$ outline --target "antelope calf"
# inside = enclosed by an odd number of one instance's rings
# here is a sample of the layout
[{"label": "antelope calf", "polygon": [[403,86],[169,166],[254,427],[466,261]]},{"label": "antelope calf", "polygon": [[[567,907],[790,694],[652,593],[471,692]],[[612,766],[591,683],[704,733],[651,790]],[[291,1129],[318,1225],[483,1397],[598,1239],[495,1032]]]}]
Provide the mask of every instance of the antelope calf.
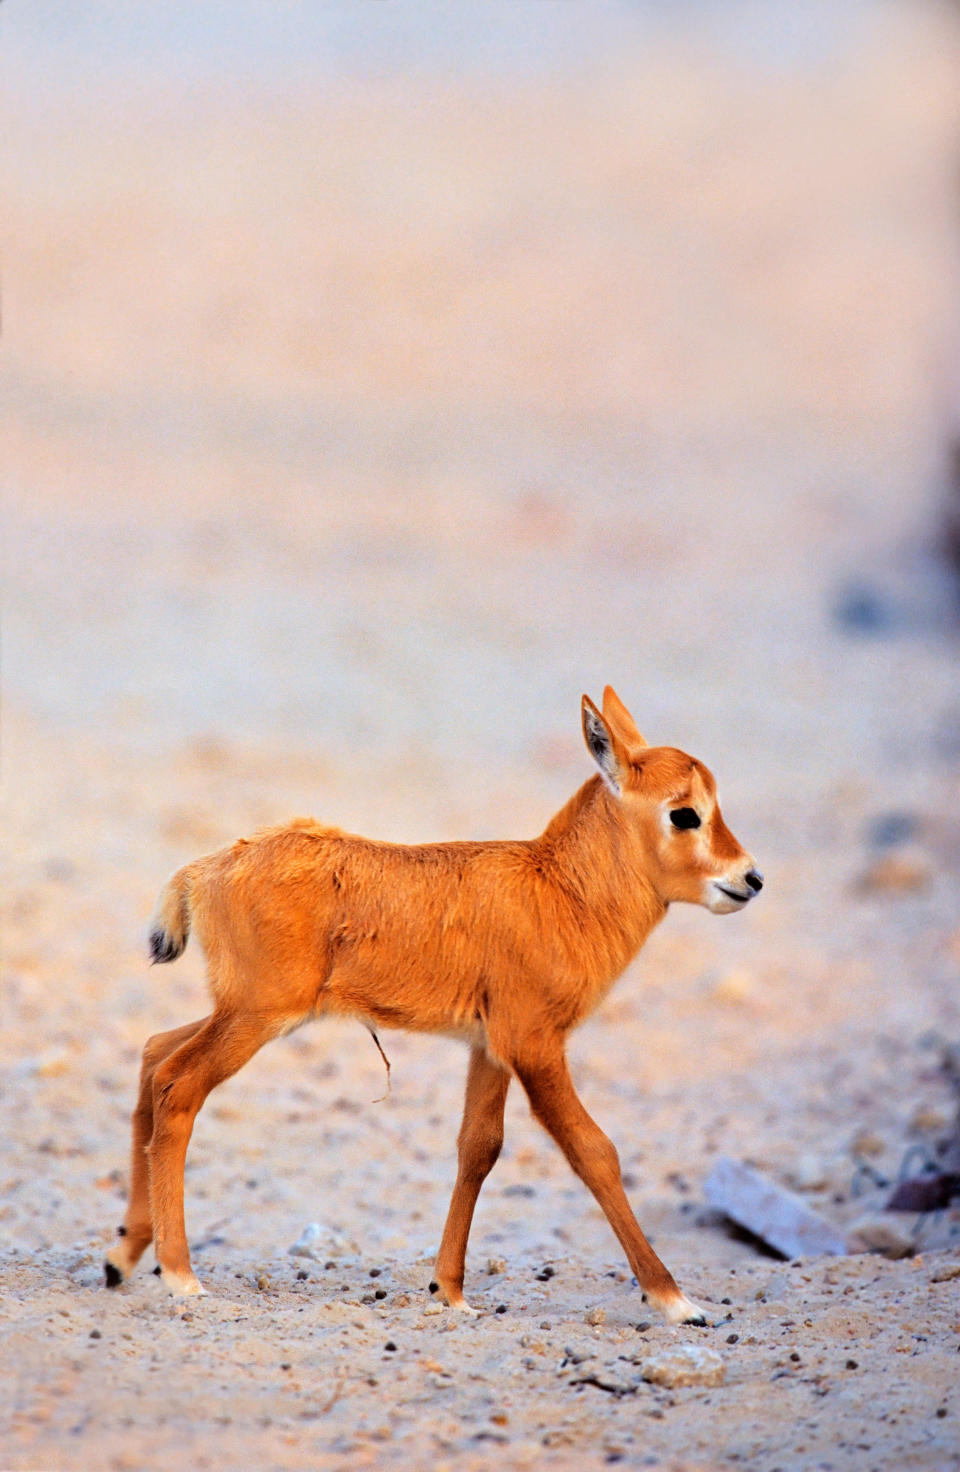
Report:
[{"label": "antelope calf", "polygon": [[672,1322],[705,1323],[702,1310],[683,1294],[642,1233],[624,1194],[616,1149],[582,1106],[564,1059],[567,1033],[596,1007],[674,901],[696,902],[719,914],[742,910],[762,886],[762,877],[721,818],[713,776],[702,763],[671,747],[648,747],[616,693],[607,686],[601,711],[584,695],[581,715],[586,743],[599,769],[535,839],[403,846],[359,838],[305,819],[260,833],[179,869],[162,892],[150,935],[153,960],[167,963],[182,954],[192,929],[206,953],[213,1011],[200,1021],[154,1036],[146,1043],[133,1128],[130,1200],[124,1225],[104,1264],[109,1287],[125,1280],[152,1239],[163,1280],[176,1295],[203,1292],[191,1268],[184,1221],[184,1163],[195,1118],[209,1092],[242,1067],[265,1042],[323,1015],[353,1016],[366,1024],[454,1035],[469,1043],[470,1056],[455,1185],[435,1266],[436,1285],[450,1306],[468,1310],[463,1291],[466,1246],[477,1196],[501,1149],[505,1100],[512,1077],[519,1079],[537,1117],[599,1202],[646,1297]]}]

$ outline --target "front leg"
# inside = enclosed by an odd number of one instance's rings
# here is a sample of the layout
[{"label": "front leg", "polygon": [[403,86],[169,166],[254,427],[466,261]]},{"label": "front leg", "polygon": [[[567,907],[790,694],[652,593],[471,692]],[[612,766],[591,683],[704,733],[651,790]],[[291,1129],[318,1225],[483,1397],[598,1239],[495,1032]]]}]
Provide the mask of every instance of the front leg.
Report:
[{"label": "front leg", "polygon": [[528,1095],[534,1115],[560,1146],[576,1174],[584,1181],[600,1205],[623,1248],[638,1283],[650,1302],[672,1323],[706,1324],[705,1311],[681,1293],[674,1279],[646,1240],[624,1193],[616,1148],[583,1107],[570,1077],[560,1038],[540,1038],[528,1056],[515,1059],[514,1068]]},{"label": "front leg", "polygon": [[483,1046],[472,1049],[467,1080],[463,1118],[458,1140],[458,1173],[435,1266],[436,1283],[450,1306],[472,1312],[462,1295],[466,1248],[475,1205],[484,1181],[498,1158],[502,1144],[504,1108],[510,1077],[508,1072],[490,1059]]}]

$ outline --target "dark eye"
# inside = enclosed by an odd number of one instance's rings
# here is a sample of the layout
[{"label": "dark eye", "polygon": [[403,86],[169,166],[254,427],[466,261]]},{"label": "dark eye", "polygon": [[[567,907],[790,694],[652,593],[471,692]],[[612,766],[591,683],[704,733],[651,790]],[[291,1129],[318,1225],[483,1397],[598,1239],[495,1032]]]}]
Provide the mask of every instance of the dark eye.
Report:
[{"label": "dark eye", "polygon": [[670,819],[674,827],[681,829],[693,829],[700,826],[701,821],[696,811],[688,807],[671,810]]}]

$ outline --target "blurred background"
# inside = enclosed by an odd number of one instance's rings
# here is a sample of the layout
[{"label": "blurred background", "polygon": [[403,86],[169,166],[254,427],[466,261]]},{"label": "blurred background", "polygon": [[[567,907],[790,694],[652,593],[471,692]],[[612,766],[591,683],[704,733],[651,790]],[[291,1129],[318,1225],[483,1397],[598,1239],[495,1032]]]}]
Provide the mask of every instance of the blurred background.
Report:
[{"label": "blurred background", "polygon": [[[717,772],[728,821],[768,875],[763,900],[735,922],[691,912],[671,919],[574,1049],[593,1102],[628,1121],[642,1086],[666,1109],[692,1089],[683,1148],[702,1161],[745,1128],[772,1168],[805,1128],[842,1150],[857,1099],[880,1098],[891,1068],[932,1028],[957,1036],[960,707],[956,587],[940,549],[957,390],[960,15],[934,0],[517,3],[6,3],[0,14],[5,92],[3,422],[3,774],[6,823],[6,1050],[32,1049],[56,1081],[48,1105],[67,1130],[91,1104],[75,1058],[98,1059],[108,1121],[86,1145],[121,1162],[136,1055],[145,1033],[198,1014],[200,958],[145,979],[141,931],[164,873],[256,824],[303,812],[387,839],[533,835],[591,770],[579,736],[579,696],[613,682],[650,740],[692,750]],[[461,1068],[454,1044],[397,1040],[411,1077],[455,1114]],[[332,1048],[318,1029],[257,1060],[262,1101],[285,1096],[290,1051]],[[361,1035],[351,1089],[374,1098],[379,1062]],[[453,1170],[448,1129],[435,1156]]]}]

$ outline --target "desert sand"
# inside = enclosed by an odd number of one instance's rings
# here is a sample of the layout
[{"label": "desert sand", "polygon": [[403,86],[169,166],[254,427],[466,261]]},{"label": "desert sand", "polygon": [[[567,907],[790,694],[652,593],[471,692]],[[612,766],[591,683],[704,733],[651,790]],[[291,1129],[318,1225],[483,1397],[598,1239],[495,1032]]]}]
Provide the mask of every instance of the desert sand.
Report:
[{"label": "desert sand", "polygon": [[[164,8],[169,33],[137,5],[44,24],[42,8],[3,9],[7,93],[3,378],[3,1081],[0,1465],[12,1469],[650,1467],[669,1469],[940,1469],[960,1466],[960,1210],[894,1217],[903,1252],[776,1260],[731,1231],[705,1204],[704,1181],[720,1155],[750,1162],[844,1229],[879,1210],[901,1170],[920,1168],[954,1127],[957,1100],[942,1059],[960,1039],[960,710],[957,584],[936,549],[956,391],[960,29],[948,6],[687,6],[671,21],[640,6],[494,6],[467,21],[445,6],[319,7],[298,46],[307,7],[238,7],[235,28],[194,35],[185,5]],[[187,1221],[205,1299],[173,1300],[149,1270],[108,1293],[101,1261],[123,1215],[138,1057],[148,1035],[204,1014],[202,956],[151,970],[144,939],[155,894],[171,869],[248,831],[301,814],[397,841],[534,835],[592,770],[579,733],[579,699],[613,682],[650,740],[691,750],[717,773],[726,819],[766,873],[764,895],[737,917],[676,907],[569,1050],[581,1097],[617,1144],[636,1214],[687,1293],[710,1308],[709,1328],[667,1328],[649,1314],[602,1214],[512,1088],[504,1153],[481,1196],[467,1260],[471,1320],[433,1301],[427,1287],[452,1182],[466,1052],[453,1041],[384,1033],[393,1089],[362,1026],[312,1026],[273,1044],[208,1100],[187,1158]],[[689,1343],[720,1358],[714,1384],[667,1387],[643,1378],[659,1353]]]}]

